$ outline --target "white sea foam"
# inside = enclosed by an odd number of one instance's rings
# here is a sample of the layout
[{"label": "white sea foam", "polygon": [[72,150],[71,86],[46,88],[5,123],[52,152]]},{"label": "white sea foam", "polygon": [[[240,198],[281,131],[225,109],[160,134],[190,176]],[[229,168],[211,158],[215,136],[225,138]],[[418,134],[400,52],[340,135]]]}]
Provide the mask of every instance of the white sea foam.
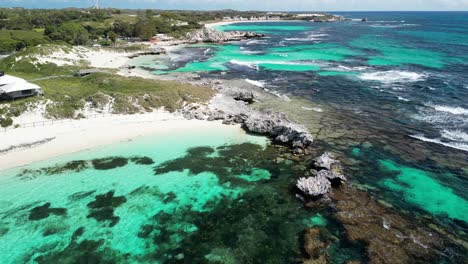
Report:
[{"label": "white sea foam", "polygon": [[456,141],[468,143],[468,134],[460,130],[443,130],[442,133],[441,133],[444,138],[454,141]]},{"label": "white sea foam", "polygon": [[264,44],[269,43],[265,40],[251,40],[247,42],[246,45],[251,45],[260,44]]},{"label": "white sea foam", "polygon": [[429,142],[442,145],[445,146],[461,150],[466,151],[468,152],[468,145],[467,143],[455,142],[445,142],[440,139],[435,139],[427,138],[421,135],[411,135],[412,138],[415,138],[422,141]]},{"label": "white sea foam", "polygon": [[207,48],[204,52],[205,57],[212,49],[211,48]]},{"label": "white sea foam", "polygon": [[402,82],[415,82],[424,80],[427,76],[426,74],[422,74],[413,72],[400,71],[392,70],[390,71],[374,72],[368,73],[364,73],[359,76],[362,80],[371,81],[378,81],[387,84]]},{"label": "white sea foam", "polygon": [[308,37],[298,38],[285,38],[285,40],[290,41],[316,41],[324,39],[322,38],[330,35],[323,33],[314,33],[307,36]]},{"label": "white sea foam", "polygon": [[460,107],[453,107],[437,105],[430,105],[430,107],[432,107],[437,111],[441,112],[445,112],[450,113],[456,115],[468,115],[468,109],[467,109]]},{"label": "white sea foam", "polygon": [[249,83],[258,87],[262,87],[261,88],[265,87],[266,83],[265,81],[259,81],[255,80],[245,79],[245,81]]},{"label": "white sea foam", "polygon": [[381,28],[396,28],[405,27],[420,26],[417,24],[373,24],[375,25],[370,25],[370,27]]},{"label": "white sea foam", "polygon": [[316,107],[310,108],[302,106],[301,108],[308,111],[323,112],[323,109]]},{"label": "white sea foam", "polygon": [[257,64],[253,62],[249,62],[236,60],[231,60],[230,63],[233,64],[234,64],[247,67],[256,69],[257,68]]},{"label": "white sea foam", "polygon": [[400,96],[398,96],[398,99],[406,102],[410,101],[410,100]]},{"label": "white sea foam", "polygon": [[291,101],[289,97],[286,95],[279,93],[275,91],[271,91],[271,93],[284,100],[285,101]]},{"label": "white sea foam", "polygon": [[261,54],[265,52],[259,51],[253,51],[247,50],[243,50],[242,53],[245,54]]}]

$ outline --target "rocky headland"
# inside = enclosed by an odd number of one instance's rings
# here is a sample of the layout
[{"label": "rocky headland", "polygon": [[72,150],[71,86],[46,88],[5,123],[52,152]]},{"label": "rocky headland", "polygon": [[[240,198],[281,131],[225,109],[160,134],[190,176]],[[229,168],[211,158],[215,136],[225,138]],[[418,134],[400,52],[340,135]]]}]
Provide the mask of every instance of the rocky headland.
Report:
[{"label": "rocky headland", "polygon": [[242,31],[223,32],[209,28],[205,27],[186,34],[186,38],[189,43],[198,43],[202,42],[209,43],[220,43],[230,41],[238,41],[246,39],[259,38],[264,37],[266,35],[254,32]]}]

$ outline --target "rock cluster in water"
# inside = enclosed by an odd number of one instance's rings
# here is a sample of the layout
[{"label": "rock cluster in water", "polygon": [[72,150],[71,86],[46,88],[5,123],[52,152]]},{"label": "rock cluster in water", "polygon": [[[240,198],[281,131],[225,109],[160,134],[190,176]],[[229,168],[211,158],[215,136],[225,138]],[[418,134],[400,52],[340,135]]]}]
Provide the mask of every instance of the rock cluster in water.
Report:
[{"label": "rock cluster in water", "polygon": [[256,38],[264,37],[266,35],[253,32],[241,31],[223,32],[208,28],[204,27],[204,28],[187,33],[186,37],[189,42],[195,42],[193,43],[202,42],[217,43],[229,41],[237,41],[245,39]]},{"label": "rock cluster in water", "polygon": [[312,135],[303,127],[289,120],[284,113],[280,113],[267,110],[263,111],[255,110],[251,109],[237,114],[228,113],[222,110],[217,109],[213,110],[206,108],[195,106],[193,106],[183,111],[184,116],[188,119],[193,119],[208,120],[212,121],[217,120],[223,120],[223,124],[241,124],[243,128],[249,132],[269,136],[277,143],[291,146],[295,154],[304,154],[311,145],[313,141]]},{"label": "rock cluster in water", "polygon": [[333,186],[339,186],[343,182],[347,180],[343,174],[341,165],[339,161],[335,159],[331,153],[327,152],[322,155],[316,159],[313,165],[314,168],[310,170],[306,173],[306,177],[300,178],[297,182],[296,186],[301,192],[300,198],[304,199],[303,195],[308,196],[314,198],[318,198],[327,195],[331,190]]},{"label": "rock cluster in water", "polygon": [[[224,124],[240,124],[246,131],[256,134],[265,135],[271,138],[277,143],[291,147],[294,154],[299,155],[308,154],[313,141],[313,137],[305,127],[289,120],[286,114],[269,110],[257,110],[246,106],[258,100],[256,93],[251,90],[237,87],[226,87],[218,82],[218,90],[218,95],[214,98],[209,106],[197,105],[190,105],[185,107],[182,111],[185,118],[189,119],[210,120],[208,121],[222,120]],[[207,83],[202,84],[207,86]]]}]

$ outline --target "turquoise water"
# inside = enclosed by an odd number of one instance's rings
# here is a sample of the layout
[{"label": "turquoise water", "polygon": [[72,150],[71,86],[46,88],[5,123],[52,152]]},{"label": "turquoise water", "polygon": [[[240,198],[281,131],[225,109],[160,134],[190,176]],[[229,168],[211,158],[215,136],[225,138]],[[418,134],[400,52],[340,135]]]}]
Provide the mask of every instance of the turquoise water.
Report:
[{"label": "turquoise water", "polygon": [[440,215],[445,215],[451,218],[468,222],[468,201],[455,194],[452,189],[442,185],[442,184],[435,179],[435,176],[425,171],[409,167],[401,166],[389,160],[383,160],[379,162],[383,167],[386,170],[397,173],[397,177],[393,179],[394,178],[383,179],[381,182],[385,187],[397,192],[401,192],[404,196],[405,200],[416,205],[433,214]]},{"label": "turquoise water", "polygon": [[[188,131],[174,131],[141,138],[77,153],[2,172],[0,176],[0,216],[2,220],[0,227],[0,259],[5,263],[221,263],[290,263],[302,255],[300,241],[303,228],[314,226],[339,234],[341,227],[331,222],[329,212],[325,210],[304,210],[302,204],[288,190],[305,167],[297,162],[272,163],[275,157],[289,150],[271,145],[266,138],[248,135],[237,127],[226,126],[212,130],[193,128]],[[331,246],[345,250],[338,253],[330,251],[330,257],[348,260],[359,259],[360,246],[341,245],[345,237],[340,235]]]},{"label": "turquoise water", "polygon": [[282,25],[268,24],[264,25],[260,24],[242,24],[244,25],[234,24],[216,26],[215,29],[225,32],[226,31],[254,31],[259,33],[270,34],[281,34],[285,31],[301,31],[313,29],[310,23],[304,23],[293,25]]},{"label": "turquoise water", "polygon": [[[169,74],[179,72],[197,72],[203,77],[258,80],[265,83],[265,89],[290,96],[292,102],[273,100],[269,107],[277,107],[316,131],[315,148],[339,153],[351,182],[414,223],[446,232],[448,240],[466,241],[468,216],[467,175],[467,73],[465,35],[468,25],[466,13],[382,13],[344,14],[353,17],[368,17],[370,22],[329,23],[317,24],[296,22],[229,25],[221,30],[256,30],[268,34],[268,38],[220,45],[197,45],[178,50],[169,57],[141,57],[133,61],[135,65],[156,74]],[[0,258],[8,263],[26,262],[55,263],[66,258],[65,264],[81,259],[95,262],[114,261],[118,263],[293,263],[301,254],[300,235],[304,228],[314,226],[330,234],[334,242],[327,250],[335,264],[364,257],[359,245],[345,243],[343,228],[330,216],[332,209],[305,210],[290,189],[309,165],[298,162],[274,163],[276,155],[284,151],[265,143],[265,138],[250,137],[236,130],[227,129],[221,132],[193,131],[145,138],[67,156],[27,166],[26,170],[11,170],[0,174],[0,207],[3,220],[0,227]],[[458,249],[447,247],[444,263],[462,263],[451,254]],[[323,112],[308,111],[300,106],[310,109],[323,105]]]},{"label": "turquoise water", "polygon": [[[466,12],[366,12],[342,14],[354,18],[368,17],[369,22],[319,23],[290,22],[272,23],[241,23],[220,28],[224,31],[237,30],[254,30],[267,34],[267,38],[217,45],[188,48],[184,49],[186,59],[158,72],[168,74],[175,72],[197,72],[203,77],[227,79],[245,79],[261,81],[263,88],[281,97],[276,101],[260,103],[261,107],[268,107],[287,112],[290,117],[303,123],[316,133],[315,146],[341,153],[349,170],[349,176],[357,185],[367,189],[374,198],[392,207],[398,212],[419,224],[423,222],[428,226],[443,229],[457,239],[466,240],[467,236],[468,166],[467,162],[468,138],[467,40],[468,16]],[[286,94],[291,102],[280,102]],[[323,108],[321,112],[309,111],[318,107]],[[311,223],[310,217],[303,220]]]},{"label": "turquoise water", "polygon": [[[249,50],[237,45],[206,45],[202,47],[208,50],[214,50],[214,56],[202,61],[193,61],[188,63],[184,66],[176,69],[167,69],[167,65],[159,64],[157,61],[152,64],[147,62],[138,64],[141,67],[150,67],[157,70],[158,74],[174,72],[201,72],[224,71],[229,70],[228,64],[233,64],[254,67],[258,67],[259,70],[304,72],[311,71],[318,71],[321,69],[317,62],[322,61],[341,61],[350,56],[354,56],[359,55],[359,52],[350,50],[349,48],[335,44],[318,44],[313,46],[309,45],[286,47],[280,47],[272,48],[255,55],[249,53]],[[200,49],[200,46],[195,47]]]},{"label": "turquoise water", "polygon": [[[167,213],[190,207],[190,211],[201,212],[210,210],[210,203],[214,204],[221,199],[231,199],[248,189],[248,185],[241,187],[232,185],[228,182],[221,182],[214,172],[204,171],[193,173],[187,170],[173,170],[155,175],[154,167],[185,155],[191,149],[201,146],[216,148],[244,143],[255,144],[260,150],[266,147],[266,138],[248,136],[237,127],[227,127],[211,131],[194,128],[189,132],[176,132],[137,139],[133,141],[103,147],[66,156],[20,168],[2,172],[0,176],[0,207],[2,218],[0,241],[2,263],[19,263],[36,261],[50,263],[47,259],[57,258],[59,252],[74,251],[73,247],[89,241],[99,241],[100,247],[116,252],[120,255],[130,254],[133,261],[164,245],[157,244],[148,245],[148,241],[139,237],[143,225],[156,214]],[[175,245],[181,241],[185,235],[197,231],[195,223],[172,220],[167,222],[168,228],[179,230],[177,234],[169,239],[168,243]],[[231,173],[226,177],[236,177],[247,182],[269,179],[269,171],[262,169],[251,168],[250,174]],[[70,242],[76,235],[76,245]]]}]

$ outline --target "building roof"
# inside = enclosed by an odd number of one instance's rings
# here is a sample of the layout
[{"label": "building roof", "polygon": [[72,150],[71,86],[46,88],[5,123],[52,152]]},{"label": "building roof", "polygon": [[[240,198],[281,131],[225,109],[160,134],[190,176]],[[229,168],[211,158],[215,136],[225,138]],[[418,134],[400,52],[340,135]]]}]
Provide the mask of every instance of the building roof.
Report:
[{"label": "building roof", "polygon": [[5,75],[0,77],[0,94],[3,93],[8,93],[25,90],[37,90],[41,88],[37,85],[30,83],[23,79],[16,77],[8,75]]}]

